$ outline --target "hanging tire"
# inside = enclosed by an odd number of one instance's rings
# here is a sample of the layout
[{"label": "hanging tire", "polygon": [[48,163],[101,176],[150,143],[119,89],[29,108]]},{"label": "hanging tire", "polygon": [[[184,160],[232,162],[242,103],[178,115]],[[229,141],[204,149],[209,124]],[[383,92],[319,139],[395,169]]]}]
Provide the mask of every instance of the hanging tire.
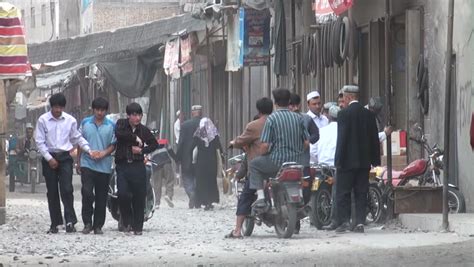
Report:
[{"label": "hanging tire", "polygon": [[369,223],[380,223],[384,221],[385,215],[384,203],[381,189],[379,188],[377,184],[371,184],[373,183],[369,184],[369,190],[367,196],[368,197],[367,204],[367,212],[366,221]]},{"label": "hanging tire", "polygon": [[320,186],[318,190],[312,194],[310,202],[312,209],[311,214],[311,218],[312,222],[317,229],[320,230],[325,226],[329,225],[331,222],[331,211],[332,207],[331,198],[332,198],[331,189],[330,185],[324,182]]},{"label": "hanging tire", "polygon": [[[297,210],[295,204],[286,203],[286,202],[283,198],[283,201],[278,201],[279,205],[278,210],[278,214],[275,220],[275,230],[279,238],[290,238],[293,234],[295,230],[297,221]],[[284,197],[279,197],[282,198]]]},{"label": "hanging tire", "polygon": [[448,204],[449,212],[452,213],[465,213],[466,211],[465,199],[462,193],[457,189],[453,187],[449,187],[448,190]]},{"label": "hanging tire", "polygon": [[247,236],[245,237],[251,236],[251,235],[253,232],[255,224],[255,220],[254,217],[248,216],[244,219],[244,220],[241,231],[242,236]]}]

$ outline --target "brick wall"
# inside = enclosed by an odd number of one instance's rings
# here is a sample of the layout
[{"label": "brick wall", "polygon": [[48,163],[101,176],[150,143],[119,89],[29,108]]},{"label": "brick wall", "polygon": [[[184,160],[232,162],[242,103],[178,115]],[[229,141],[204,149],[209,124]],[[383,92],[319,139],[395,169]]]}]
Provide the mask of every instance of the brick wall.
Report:
[{"label": "brick wall", "polygon": [[132,25],[140,24],[165,18],[180,14],[179,3],[137,3],[131,4],[121,3],[117,4],[111,3],[96,3],[93,8],[94,16],[93,22],[94,26],[93,31],[97,32],[115,29]]}]

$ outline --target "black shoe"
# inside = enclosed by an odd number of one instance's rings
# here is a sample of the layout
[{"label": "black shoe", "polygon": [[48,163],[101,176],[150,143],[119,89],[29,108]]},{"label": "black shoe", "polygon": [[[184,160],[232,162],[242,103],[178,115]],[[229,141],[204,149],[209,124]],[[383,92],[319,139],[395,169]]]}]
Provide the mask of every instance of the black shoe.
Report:
[{"label": "black shoe", "polygon": [[98,228],[94,229],[94,234],[98,235],[102,235],[103,233],[102,229],[101,228]]},{"label": "black shoe", "polygon": [[362,224],[358,224],[352,231],[356,233],[364,233],[364,225]]},{"label": "black shoe", "polygon": [[48,229],[47,234],[56,234],[58,233],[58,229],[57,226],[51,226],[49,230]]},{"label": "black shoe", "polygon": [[338,226],[338,224],[333,222],[332,221],[329,225],[325,226],[322,227],[322,229],[327,231],[331,231],[335,230]]},{"label": "black shoe", "polygon": [[74,224],[70,223],[69,222],[66,226],[66,233],[72,233],[76,232],[76,230]]},{"label": "black shoe", "polygon": [[193,200],[190,199],[188,203],[188,205],[189,209],[193,209],[195,205]]},{"label": "black shoe", "polygon": [[123,229],[119,229],[120,232],[128,233],[129,232],[132,230],[131,227],[132,226],[129,226],[125,227],[121,228]]},{"label": "black shoe", "polygon": [[212,210],[213,210],[213,205],[211,204],[207,205],[206,204],[204,209],[205,211]]},{"label": "black shoe", "polygon": [[348,222],[344,222],[346,223],[342,223],[339,227],[338,226],[335,230],[336,233],[341,234],[339,233],[344,233],[349,232],[351,228],[349,223]]},{"label": "black shoe", "polygon": [[143,232],[141,231],[134,231],[134,235],[143,235]]},{"label": "black shoe", "polygon": [[82,231],[83,234],[89,234],[92,230],[92,225],[90,224],[86,224],[84,227],[84,229]]}]

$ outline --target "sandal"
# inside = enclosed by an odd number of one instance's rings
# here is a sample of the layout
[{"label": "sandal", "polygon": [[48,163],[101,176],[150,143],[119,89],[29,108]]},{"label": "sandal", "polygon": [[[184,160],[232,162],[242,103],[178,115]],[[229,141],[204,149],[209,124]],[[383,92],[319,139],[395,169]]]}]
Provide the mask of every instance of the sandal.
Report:
[{"label": "sandal", "polygon": [[243,239],[243,237],[244,236],[240,235],[237,236],[233,234],[234,231],[232,230],[229,234],[225,235],[225,238],[232,239]]}]

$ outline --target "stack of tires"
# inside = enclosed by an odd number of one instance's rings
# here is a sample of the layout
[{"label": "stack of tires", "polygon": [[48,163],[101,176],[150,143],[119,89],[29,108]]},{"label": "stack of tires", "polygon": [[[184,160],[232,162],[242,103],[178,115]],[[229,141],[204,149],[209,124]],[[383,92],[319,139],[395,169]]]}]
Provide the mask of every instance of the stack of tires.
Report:
[{"label": "stack of tires", "polygon": [[340,17],[335,21],[322,24],[317,32],[312,34],[302,36],[302,72],[307,75],[311,74],[315,75],[324,68],[339,67],[343,65],[346,60],[350,59],[352,60],[356,58],[358,53],[359,37],[357,27],[354,21],[345,16],[346,17]]}]

